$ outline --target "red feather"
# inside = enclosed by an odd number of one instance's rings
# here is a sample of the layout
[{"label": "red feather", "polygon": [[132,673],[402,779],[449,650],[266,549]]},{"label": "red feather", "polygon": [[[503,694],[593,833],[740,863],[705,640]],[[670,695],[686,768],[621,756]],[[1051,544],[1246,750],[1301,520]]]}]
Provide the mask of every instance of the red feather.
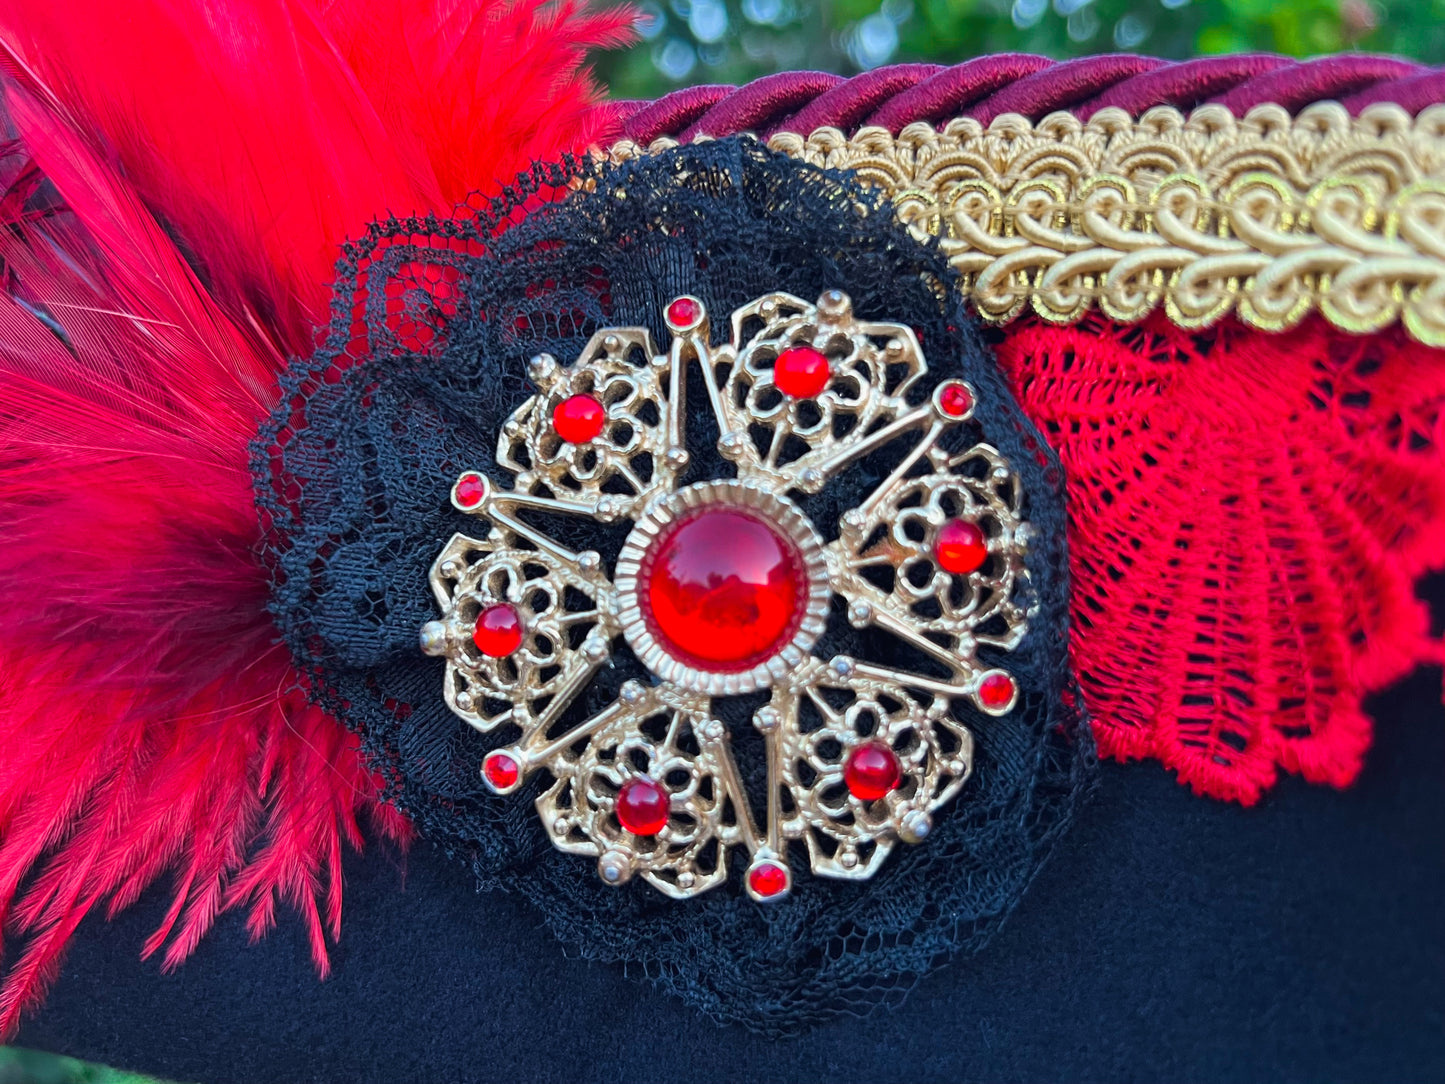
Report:
[{"label": "red feather", "polygon": [[[26,944],[0,992],[0,1031],[8,1032],[49,980],[76,925],[96,907],[115,911],[167,870],[176,874],[175,905],[146,951],[166,950],[168,967],[183,959],[225,905],[250,904],[255,926],[268,924],[276,894],[314,915],[318,895],[328,901],[332,937],[339,914],[339,843],[358,840],[357,812],[375,807],[376,789],[344,729],[295,697],[296,681],[267,617],[268,582],[253,553],[257,532],[246,465],[248,440],[269,401],[280,354],[258,327],[240,328],[224,315],[138,199],[41,92],[10,86],[5,97],[13,135],[4,158],[5,226],[0,252],[8,293],[0,302],[0,511],[8,530],[0,561],[0,665],[5,684],[0,724],[0,921]],[[327,944],[321,923],[312,921],[312,946],[323,969]],[[380,816],[394,839],[406,834],[397,817]]]},{"label": "red feather", "polygon": [[630,39],[634,12],[626,6],[591,12],[581,0],[452,0],[440,4],[432,0],[321,0],[322,15],[398,147],[416,147],[405,159],[420,175],[413,184],[437,195],[437,210],[464,202],[471,193],[493,194],[536,160],[552,158],[560,148],[581,149],[605,135],[612,111],[598,108],[599,92],[579,68],[583,48],[621,45]]},{"label": "red feather", "polygon": [[379,216],[433,211],[446,214],[472,190],[493,191],[538,159],[585,147],[604,132],[612,111],[595,108],[601,94],[582,65],[586,49],[622,42],[633,19],[628,7],[591,14],[576,0],[239,0],[196,5],[192,0],[68,0],[63,4],[0,0],[0,31],[42,78],[104,135],[140,196],[186,239],[222,296],[247,298],[282,332],[288,352],[308,354],[313,330],[328,318],[329,288],[339,245]]},{"label": "red feather", "polygon": [[[151,0],[120,6],[88,0],[55,6],[0,0],[0,26],[8,39],[0,176],[0,422],[0,730],[0,916],[10,963],[0,994],[0,1036],[43,994],[77,925],[91,912],[116,913],[163,874],[174,877],[173,905],[143,951],[178,966],[225,908],[246,907],[254,935],[273,925],[278,900],[302,913],[320,971],[340,927],[342,843],[361,846],[363,816],[384,836],[404,843],[410,827],[385,806],[349,732],[306,701],[269,619],[247,446],[275,400],[276,374],[325,317],[336,246],[385,211],[445,210],[470,187],[492,187],[531,161],[582,145],[609,120],[581,63],[586,46],[616,40],[630,15],[547,8],[535,1],[460,0],[438,17],[416,2],[333,3],[322,10],[296,0],[234,0],[222,6]],[[489,100],[477,88],[494,75],[508,84]]]}]

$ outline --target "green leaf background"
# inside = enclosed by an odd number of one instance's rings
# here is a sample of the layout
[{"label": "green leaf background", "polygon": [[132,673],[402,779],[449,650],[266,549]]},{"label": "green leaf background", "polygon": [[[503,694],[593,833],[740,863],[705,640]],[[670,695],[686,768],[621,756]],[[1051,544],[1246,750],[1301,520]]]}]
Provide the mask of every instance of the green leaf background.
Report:
[{"label": "green leaf background", "polygon": [[68,1058],[16,1047],[0,1047],[0,1084],[166,1084],[166,1082],[132,1073],[124,1072]]},{"label": "green leaf background", "polygon": [[1134,52],[1167,58],[1248,51],[1274,52],[1299,57],[1346,51],[1392,53],[1433,63],[1445,61],[1445,0],[641,0],[643,41],[633,49],[599,57],[597,69],[618,97],[653,97],[680,86],[702,83],[738,83],[786,68],[805,68],[850,74],[888,63],[912,61],[953,62],[988,53],[1021,51],[1061,58],[1112,52]]}]

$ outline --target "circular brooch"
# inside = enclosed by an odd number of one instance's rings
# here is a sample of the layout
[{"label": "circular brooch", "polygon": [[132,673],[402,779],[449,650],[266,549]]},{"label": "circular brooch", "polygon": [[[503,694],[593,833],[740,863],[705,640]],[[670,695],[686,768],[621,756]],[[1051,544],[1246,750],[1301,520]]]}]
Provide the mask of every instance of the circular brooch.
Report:
[{"label": "circular brooch", "polygon": [[277,623],[319,702],[353,728],[388,799],[487,890],[515,894],[578,957],[620,964],[718,1017],[775,1033],[893,997],[951,957],[980,949],[1024,892],[1086,793],[1094,758],[1069,666],[1068,577],[1062,471],[1014,396],[968,311],[945,253],[911,235],[885,197],[850,176],[796,162],[745,139],[705,141],[615,166],[591,159],[541,169],[474,215],[381,223],[346,255],[327,347],[286,374],[282,403],[257,442],[254,461]]},{"label": "circular brooch", "polygon": [[[616,886],[638,875],[670,897],[689,898],[725,882],[734,848],[746,852],[745,890],[759,902],[788,894],[797,843],[816,876],[866,880],[899,842],[919,845],[972,772],[974,740],[966,711],[1007,716],[1020,695],[1013,675],[978,659],[980,644],[1011,651],[1025,635],[1034,601],[1025,558],[1029,541],[1021,481],[995,446],[955,439],[974,414],[975,391],[959,378],[927,387],[928,365],[911,327],[859,320],[847,295],[835,288],[811,304],[785,293],[767,294],[730,313],[728,341],[715,346],[703,301],[679,296],[662,313],[672,343],[660,351],[645,328],[601,329],[571,366],[540,353],[528,368],[537,392],[504,423],[495,459],[511,480],[505,488],[477,469],[463,472],[450,490],[452,506],[479,519],[483,529],[451,538],[431,568],[430,583],[443,615],[420,629],[422,650],[445,659],[444,700],[472,728],[504,738],[482,761],[483,780],[499,796],[545,772],[536,806],[547,835],[559,850],[594,857],[602,880]],[[717,703],[741,697],[766,750],[765,793],[750,793],[731,751],[731,726]],[[621,649],[632,653],[652,680],[628,679],[602,710],[583,711],[581,695]],[[866,461],[878,477],[852,506],[828,521],[809,514],[809,503]],[[569,548],[565,523],[579,518],[604,527],[630,525],[615,552]],[[830,622],[883,633],[867,658],[828,651]],[[721,466],[699,479],[700,461]]]}]

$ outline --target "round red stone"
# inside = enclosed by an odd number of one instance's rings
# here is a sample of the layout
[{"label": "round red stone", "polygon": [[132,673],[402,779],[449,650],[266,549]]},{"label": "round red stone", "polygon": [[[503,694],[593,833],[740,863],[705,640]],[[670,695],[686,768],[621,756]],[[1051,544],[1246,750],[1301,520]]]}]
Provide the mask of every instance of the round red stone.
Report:
[{"label": "round red stone", "polygon": [[983,531],[972,521],[957,519],[946,523],[938,530],[934,543],[934,557],[939,566],[949,573],[964,575],[974,572],[982,566],[989,556]]},{"label": "round red stone", "polygon": [[673,300],[668,306],[666,312],[667,319],[673,326],[684,329],[691,328],[701,317],[702,307],[698,301],[690,297],[683,296]]},{"label": "round red stone", "polygon": [[765,898],[774,896],[784,891],[788,886],[788,874],[784,868],[772,862],[763,862],[750,870],[748,874],[749,887],[758,897]]},{"label": "round red stone", "polygon": [[855,748],[845,764],[844,778],[850,793],[861,800],[868,801],[882,798],[898,786],[901,778],[901,767],[897,756],[888,745],[880,741],[869,741]]},{"label": "round red stone", "polygon": [[814,398],[823,392],[831,377],[831,369],[827,358],[819,351],[809,345],[796,345],[785,350],[779,355],[774,364],[774,384],[779,390],[793,398],[802,399]]},{"label": "round red stone", "polygon": [[463,507],[470,508],[478,506],[486,495],[487,488],[485,480],[478,473],[471,472],[461,475],[454,488],[455,500]]},{"label": "round red stone", "polygon": [[484,759],[483,770],[487,780],[493,787],[504,791],[516,784],[521,769],[515,759],[505,753],[493,752]]},{"label": "round red stone", "polygon": [[620,824],[626,831],[639,836],[654,836],[667,825],[670,811],[670,798],[663,787],[651,779],[640,777],[635,777],[626,781],[619,791],[615,803],[615,810]]},{"label": "round red stone", "polygon": [[939,393],[939,405],[944,414],[954,417],[961,417],[967,414],[973,405],[973,398],[966,386],[960,382],[951,382],[942,386]]},{"label": "round red stone", "polygon": [[747,670],[773,655],[794,636],[803,616],[806,578],[802,560],[795,547],[770,524],[748,512],[723,506],[703,509],[675,524],[653,544],[640,575],[642,608],[651,633],[670,655],[704,671],[729,672]]},{"label": "round red stone", "polygon": [[521,646],[524,634],[524,626],[516,609],[508,603],[495,603],[482,610],[478,617],[473,636],[474,643],[483,654],[493,658],[502,658],[510,655]]},{"label": "round red stone", "polygon": [[584,444],[596,438],[604,429],[606,414],[603,406],[594,396],[579,394],[570,397],[557,404],[553,412],[553,428],[561,439],[571,444]]},{"label": "round red stone", "polygon": [[978,690],[979,701],[986,708],[993,710],[1001,710],[1008,706],[1016,694],[1016,687],[1012,678],[1006,674],[997,672],[988,675],[980,683]]}]

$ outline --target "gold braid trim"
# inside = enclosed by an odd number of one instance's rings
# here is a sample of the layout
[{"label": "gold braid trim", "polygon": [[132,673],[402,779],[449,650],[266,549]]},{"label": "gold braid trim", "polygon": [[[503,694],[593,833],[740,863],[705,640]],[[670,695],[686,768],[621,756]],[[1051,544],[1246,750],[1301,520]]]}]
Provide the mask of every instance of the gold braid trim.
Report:
[{"label": "gold braid trim", "polygon": [[[1104,109],[1085,122],[1060,111],[1035,124],[1017,114],[1000,115],[987,126],[959,117],[938,130],[923,122],[911,124],[895,137],[882,128],[864,128],[851,138],[836,129],[774,135],[769,146],[822,167],[849,169],[890,193],[903,220],[918,233],[937,235],[978,311],[987,321],[1006,322],[1030,307],[1046,320],[1065,324],[1081,318],[1095,303],[1115,321],[1137,321],[1160,305],[1180,327],[1203,328],[1234,312],[1246,324],[1269,331],[1288,330],[1316,308],[1339,328],[1366,334],[1401,319],[1415,339],[1445,347],[1445,104],[1412,116],[1393,103],[1370,106],[1354,119],[1337,103],[1324,101],[1293,116],[1277,105],[1259,106],[1237,120],[1223,106],[1205,105],[1187,116],[1169,106],[1152,109],[1136,122],[1120,109]],[[647,148],[627,141],[611,147],[610,158],[619,161],[676,146],[676,140],[658,140]]]}]

